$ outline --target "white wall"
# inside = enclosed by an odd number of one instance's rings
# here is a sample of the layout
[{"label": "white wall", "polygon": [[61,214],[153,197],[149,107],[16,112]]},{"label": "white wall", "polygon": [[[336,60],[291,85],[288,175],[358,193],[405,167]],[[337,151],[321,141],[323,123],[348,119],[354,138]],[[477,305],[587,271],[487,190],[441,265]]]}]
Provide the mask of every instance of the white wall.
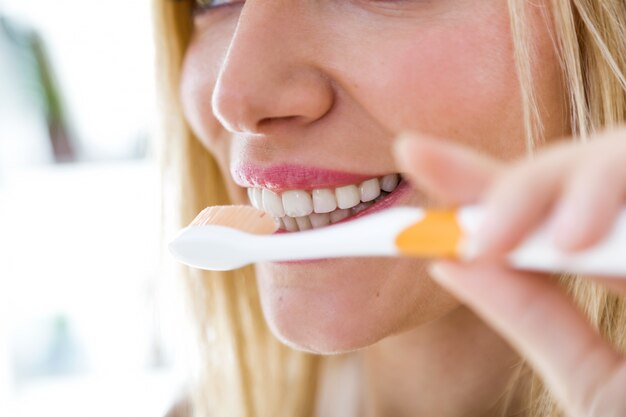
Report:
[{"label": "white wall", "polygon": [[[10,90],[15,98],[0,103],[0,416],[125,416],[158,416],[176,393],[178,378],[167,362],[163,368],[155,367],[154,347],[161,336],[154,303],[156,298],[155,278],[159,277],[159,231],[158,170],[152,160],[131,160],[142,137],[151,134],[154,114],[153,63],[149,0],[112,0],[94,3],[81,0],[0,0],[0,13],[37,30],[48,45],[52,63],[67,102],[71,122],[80,141],[81,164],[53,165],[45,139],[45,129],[29,109],[15,106],[19,98],[19,85],[10,83],[15,76],[6,60],[0,59],[0,93]],[[23,358],[45,354],[46,337],[45,322],[58,315],[69,318],[72,336],[80,350],[76,356],[82,370],[74,374],[52,375],[17,382],[13,370],[16,344]],[[42,332],[36,331],[38,322],[43,322]]]}]

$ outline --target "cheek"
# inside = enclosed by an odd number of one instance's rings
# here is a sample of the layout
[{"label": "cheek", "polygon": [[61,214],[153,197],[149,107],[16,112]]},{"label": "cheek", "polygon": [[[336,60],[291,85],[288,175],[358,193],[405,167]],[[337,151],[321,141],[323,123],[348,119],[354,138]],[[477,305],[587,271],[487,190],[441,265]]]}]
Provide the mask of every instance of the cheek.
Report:
[{"label": "cheek", "polygon": [[216,82],[227,48],[227,38],[221,36],[213,40],[209,39],[209,35],[205,34],[191,43],[187,51],[183,65],[181,74],[180,95],[184,116],[195,136],[205,149],[209,151],[219,166],[230,201],[234,204],[246,204],[248,200],[245,191],[234,183],[229,174],[229,160],[232,150],[233,140],[214,115],[212,107],[212,96]]},{"label": "cheek", "polygon": [[186,52],[182,68],[180,88],[181,103],[185,117],[195,135],[205,147],[221,160],[225,158],[224,154],[229,143],[228,136],[214,115],[211,102],[213,92],[219,72],[228,48],[229,39],[228,34],[229,29],[222,24],[210,31],[199,31],[190,44]]},{"label": "cheek", "polygon": [[376,63],[363,66],[358,72],[359,89],[353,93],[366,105],[369,112],[392,132],[408,129],[412,129],[436,136],[456,139],[498,156],[508,158],[523,152],[524,148],[521,104],[508,16],[506,9],[498,9],[479,19],[450,24],[418,28],[412,33],[396,37],[402,40],[391,43],[381,41],[371,46],[370,53],[381,57]]},{"label": "cheek", "polygon": [[514,103],[518,101],[519,93],[513,65],[512,52],[507,43],[499,44],[483,39],[484,34],[474,28],[466,28],[453,34],[443,33],[431,37],[424,41],[425,45],[411,46],[399,50],[390,58],[396,61],[399,69],[398,79],[406,80],[403,84],[394,85],[394,91],[404,109],[412,110],[400,113],[404,118],[403,122],[415,120],[420,128],[433,131],[447,129],[441,133],[449,137],[458,137],[459,130],[485,133],[486,128],[493,128],[492,122]]},{"label": "cheek", "polygon": [[215,142],[218,136],[219,128],[219,124],[212,112],[211,99],[216,77],[216,72],[203,56],[201,52],[201,48],[192,44],[187,52],[183,67],[181,79],[180,94],[184,115],[194,133],[210,151],[214,152],[217,145]]}]

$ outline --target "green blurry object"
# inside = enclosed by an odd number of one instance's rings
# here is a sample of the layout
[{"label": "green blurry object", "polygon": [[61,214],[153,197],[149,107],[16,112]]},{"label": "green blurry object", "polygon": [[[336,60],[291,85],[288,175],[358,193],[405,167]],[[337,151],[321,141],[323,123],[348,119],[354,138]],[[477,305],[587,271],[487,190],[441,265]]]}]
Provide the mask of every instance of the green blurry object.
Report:
[{"label": "green blurry object", "polygon": [[56,162],[70,162],[76,160],[75,143],[70,132],[68,120],[60,89],[55,79],[43,40],[35,31],[21,28],[14,24],[7,18],[0,15],[0,37],[6,38],[11,46],[12,55],[11,57],[20,68],[19,75],[25,77],[24,84],[34,87],[23,92],[34,98],[33,103],[39,107],[39,111],[45,119],[48,130],[48,135]]}]

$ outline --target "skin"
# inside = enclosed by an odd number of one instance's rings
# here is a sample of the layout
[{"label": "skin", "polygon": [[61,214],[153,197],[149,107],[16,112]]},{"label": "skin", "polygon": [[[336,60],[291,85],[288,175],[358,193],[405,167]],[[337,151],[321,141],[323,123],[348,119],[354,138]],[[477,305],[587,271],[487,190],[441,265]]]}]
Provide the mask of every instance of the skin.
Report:
[{"label": "skin", "polygon": [[[292,163],[376,176],[393,172],[406,172],[416,189],[403,204],[419,206],[493,200],[494,230],[486,234],[482,253],[492,257],[516,243],[524,233],[546,215],[551,199],[546,197],[542,208],[524,214],[529,198],[521,190],[532,190],[541,176],[505,175],[511,160],[522,160],[525,153],[520,94],[516,78],[507,6],[505,0],[308,1],[249,0],[245,3],[230,3],[196,15],[194,36],[184,61],[181,96],[187,119],[195,134],[219,162],[233,203],[246,203],[245,190],[235,183],[228,172],[239,163],[254,163],[261,166]],[[481,295],[466,296],[457,277],[474,270],[483,279],[509,273],[492,261],[483,261],[488,274],[475,265],[436,264],[436,282],[429,279],[426,262],[406,259],[371,258],[334,260],[302,264],[257,264],[258,287],[266,320],[276,336],[295,348],[321,353],[335,353],[361,349],[369,401],[363,405],[362,415],[492,415],[518,355],[494,331],[457,300],[477,307]],[[569,133],[559,68],[550,39],[550,27],[542,15],[543,1],[534,1],[528,20],[535,48],[533,75],[548,142]],[[422,136],[404,142],[394,158],[393,140],[399,131],[420,131]],[[479,316],[493,326],[497,311],[478,309]],[[507,331],[503,335],[516,348],[527,353]],[[542,193],[553,196],[557,188],[539,187]],[[508,218],[503,213],[513,206],[518,217]],[[516,226],[498,237],[497,230],[507,230],[511,220]],[[507,327],[498,321],[497,332]]]}]

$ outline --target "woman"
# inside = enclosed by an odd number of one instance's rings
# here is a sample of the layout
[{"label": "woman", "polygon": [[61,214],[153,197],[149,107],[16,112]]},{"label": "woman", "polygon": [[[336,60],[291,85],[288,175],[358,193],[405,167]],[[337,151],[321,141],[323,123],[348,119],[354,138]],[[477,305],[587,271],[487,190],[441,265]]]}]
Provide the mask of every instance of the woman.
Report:
[{"label": "woman", "polygon": [[[540,223],[550,220],[557,244],[570,251],[591,246],[607,232],[624,202],[626,133],[616,128],[626,120],[626,5],[621,1],[582,0],[562,1],[471,0],[185,1],[155,0],[167,141],[166,173],[173,174],[184,223],[207,205],[251,202],[282,218],[284,229],[295,231],[346,219],[371,204],[448,205],[479,202],[486,205],[490,222],[469,245],[474,261],[460,264],[384,258],[346,259],[287,264],[267,263],[233,273],[188,271],[190,294],[196,316],[203,359],[193,397],[196,415],[221,416],[453,416],[518,415],[541,416],[624,415],[626,406],[619,393],[626,376],[618,350],[624,347],[624,300],[591,278],[555,277],[510,271],[497,261]],[[402,131],[421,132],[399,141],[393,139]],[[575,300],[586,315],[584,319],[570,300]]]}]

